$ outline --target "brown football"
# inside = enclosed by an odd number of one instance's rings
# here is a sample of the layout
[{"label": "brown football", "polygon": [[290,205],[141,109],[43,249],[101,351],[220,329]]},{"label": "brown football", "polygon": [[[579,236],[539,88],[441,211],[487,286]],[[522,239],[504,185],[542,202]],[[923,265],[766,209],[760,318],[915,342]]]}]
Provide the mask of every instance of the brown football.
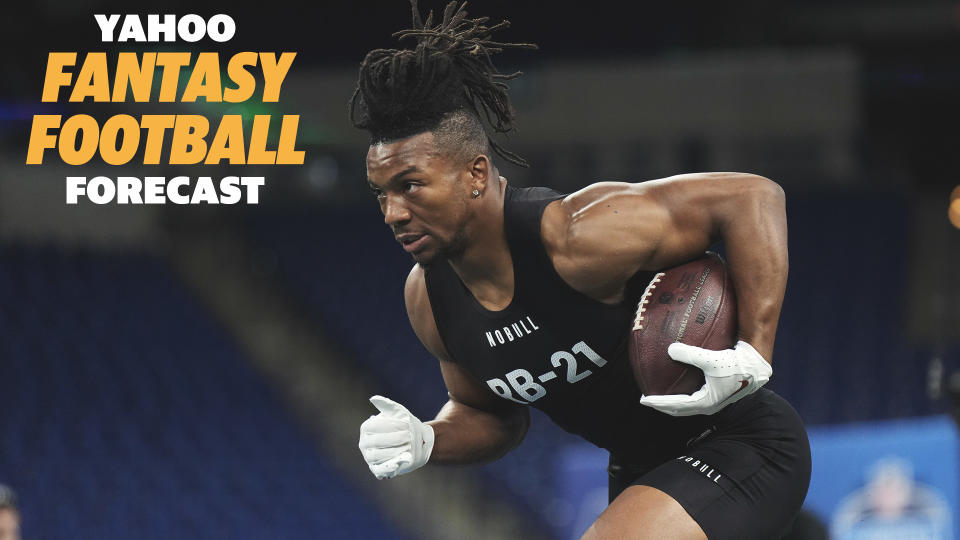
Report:
[{"label": "brown football", "polygon": [[735,299],[733,284],[723,260],[715,253],[707,252],[704,256],[695,260],[660,272],[651,280],[639,302],[630,336],[629,355],[635,378],[644,395],[689,394],[701,388],[704,383],[703,372],[698,368],[672,360],[666,351],[671,343],[678,342],[714,350],[731,349],[736,343],[737,325]]}]

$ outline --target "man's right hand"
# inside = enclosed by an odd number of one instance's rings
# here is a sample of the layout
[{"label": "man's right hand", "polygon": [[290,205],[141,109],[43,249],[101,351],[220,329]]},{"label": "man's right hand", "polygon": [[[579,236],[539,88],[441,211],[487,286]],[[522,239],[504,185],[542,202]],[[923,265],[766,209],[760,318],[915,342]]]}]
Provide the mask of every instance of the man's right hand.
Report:
[{"label": "man's right hand", "polygon": [[401,405],[387,398],[377,395],[370,398],[371,403],[381,412],[363,422],[360,431],[359,448],[371,471],[379,479],[389,478],[410,472],[425,465],[429,459],[434,443],[434,432],[431,426],[423,423]]}]

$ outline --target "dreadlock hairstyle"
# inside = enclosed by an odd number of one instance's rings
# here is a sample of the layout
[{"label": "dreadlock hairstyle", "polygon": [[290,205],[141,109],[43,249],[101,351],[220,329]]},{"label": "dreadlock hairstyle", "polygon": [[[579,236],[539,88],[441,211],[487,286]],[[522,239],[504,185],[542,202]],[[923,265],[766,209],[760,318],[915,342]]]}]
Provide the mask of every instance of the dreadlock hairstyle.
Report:
[{"label": "dreadlock hairstyle", "polygon": [[529,164],[518,155],[505,149],[491,139],[482,128],[480,111],[495,132],[504,133],[514,130],[514,112],[509,99],[507,81],[520,76],[521,72],[501,75],[493,65],[490,56],[507,48],[535,49],[537,45],[525,43],[504,43],[491,40],[492,33],[509,26],[508,20],[486,27],[489,17],[467,18],[466,2],[451,1],[445,8],[441,22],[434,24],[432,10],[424,23],[419,12],[417,0],[410,0],[413,14],[413,28],[393,33],[400,41],[415,39],[415,49],[377,49],[370,51],[360,65],[358,83],[350,102],[350,116],[353,126],[370,131],[372,143],[405,138],[425,131],[466,129],[479,132],[493,150],[507,161],[525,167]]}]

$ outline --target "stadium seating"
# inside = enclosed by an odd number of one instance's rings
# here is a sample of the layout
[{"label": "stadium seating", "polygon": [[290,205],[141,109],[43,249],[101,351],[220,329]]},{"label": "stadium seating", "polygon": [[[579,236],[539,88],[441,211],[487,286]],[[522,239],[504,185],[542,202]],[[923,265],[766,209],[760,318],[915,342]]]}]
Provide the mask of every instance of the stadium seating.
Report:
[{"label": "stadium seating", "polygon": [[16,488],[21,500],[24,538],[121,540],[220,539],[404,538],[376,513],[355,511],[371,506],[324,458],[324,450],[294,424],[287,412],[226,335],[159,257],[5,246],[0,248],[0,482]]},{"label": "stadium seating", "polygon": [[905,335],[910,223],[910,212],[895,195],[870,195],[858,194],[832,194],[828,197],[802,196],[788,198],[790,274],[776,345],[775,374],[770,385],[793,403],[809,425],[914,416],[933,413],[935,408],[926,395],[926,370],[930,349],[910,342]]}]

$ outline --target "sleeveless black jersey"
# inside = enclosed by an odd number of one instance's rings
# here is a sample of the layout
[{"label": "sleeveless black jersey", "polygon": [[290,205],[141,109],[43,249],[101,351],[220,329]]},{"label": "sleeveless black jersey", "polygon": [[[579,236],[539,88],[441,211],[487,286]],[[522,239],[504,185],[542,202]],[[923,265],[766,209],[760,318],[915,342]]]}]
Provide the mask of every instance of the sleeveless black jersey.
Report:
[{"label": "sleeveless black jersey", "polygon": [[539,408],[562,428],[635,463],[657,463],[704,430],[711,417],[673,417],[639,404],[640,395],[628,361],[627,344],[635,307],[653,273],[640,272],[629,281],[625,301],[615,305],[603,304],[575,290],[560,278],[547,254],[540,235],[540,223],[545,206],[563,195],[546,188],[508,188],[505,193],[504,224],[514,269],[514,294],[511,303],[502,311],[490,311],[479,304],[448,263],[442,261],[425,270],[426,285],[439,333],[452,359],[498,397]]}]

